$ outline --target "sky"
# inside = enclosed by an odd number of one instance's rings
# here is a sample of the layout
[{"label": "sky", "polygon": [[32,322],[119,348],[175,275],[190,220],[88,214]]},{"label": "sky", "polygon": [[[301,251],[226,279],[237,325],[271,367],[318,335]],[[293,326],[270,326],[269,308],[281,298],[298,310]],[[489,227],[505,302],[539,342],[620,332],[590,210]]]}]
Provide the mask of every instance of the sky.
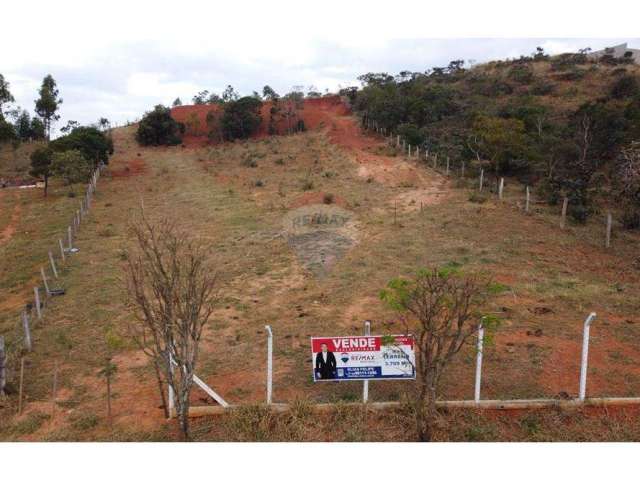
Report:
[{"label": "sky", "polygon": [[[361,4],[329,1],[311,4],[290,1],[259,3],[244,0],[222,3],[184,0],[180,2],[115,0],[105,3],[60,0],[56,2],[13,1],[5,6],[8,21],[0,19],[0,45],[11,47],[0,50],[0,71],[8,82],[18,105],[32,112],[39,85],[46,74],[53,74],[63,99],[58,128],[71,119],[86,125],[104,116],[116,125],[137,119],[156,104],[169,104],[178,96],[187,104],[200,89],[220,93],[230,83],[240,94],[250,94],[268,84],[280,93],[287,93],[294,85],[313,86],[323,92],[358,84],[357,76],[369,72],[421,71],[459,59],[480,62],[529,54],[539,45],[552,54],[574,51],[584,47],[597,49],[626,41],[633,47],[640,47],[640,39],[620,37],[625,28],[617,29],[618,35],[604,38],[600,29],[595,36],[564,37],[521,34],[538,33],[510,23],[507,29],[498,21],[498,28],[479,28],[473,13],[474,4],[467,5],[469,16],[454,24],[439,22],[437,18],[452,18],[457,10],[424,11],[425,16],[404,14],[402,0],[393,3],[397,8],[377,8],[377,2],[370,0],[371,11],[364,15]],[[578,33],[592,33],[587,27]]]}]

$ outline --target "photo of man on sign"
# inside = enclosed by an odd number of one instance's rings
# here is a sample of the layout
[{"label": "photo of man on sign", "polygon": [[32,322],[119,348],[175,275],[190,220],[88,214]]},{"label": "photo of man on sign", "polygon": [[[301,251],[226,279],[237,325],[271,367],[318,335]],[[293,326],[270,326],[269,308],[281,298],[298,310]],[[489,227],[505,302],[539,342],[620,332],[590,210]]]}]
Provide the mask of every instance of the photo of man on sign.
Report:
[{"label": "photo of man on sign", "polygon": [[329,379],[334,379],[336,376],[336,359],[334,353],[328,350],[328,347],[326,343],[321,343],[321,351],[317,353],[315,360],[315,373],[316,379],[326,380]]},{"label": "photo of man on sign", "polygon": [[415,357],[413,336],[407,335],[370,335],[368,336],[331,337],[311,337],[311,359],[314,382],[328,382],[374,380],[415,380]]}]

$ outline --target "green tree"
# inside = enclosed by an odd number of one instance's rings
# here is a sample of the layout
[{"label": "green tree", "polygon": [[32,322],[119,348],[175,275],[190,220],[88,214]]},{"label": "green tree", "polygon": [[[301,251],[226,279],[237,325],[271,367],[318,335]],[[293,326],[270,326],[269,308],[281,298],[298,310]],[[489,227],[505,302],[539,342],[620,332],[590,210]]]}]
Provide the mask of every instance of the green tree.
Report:
[{"label": "green tree", "polygon": [[82,153],[78,150],[68,150],[60,152],[54,152],[50,168],[52,175],[60,177],[70,189],[70,193],[73,193],[73,185],[88,180],[91,173],[91,167]]},{"label": "green tree", "polygon": [[22,141],[30,141],[33,137],[33,133],[31,127],[31,118],[27,110],[22,110],[18,115],[15,124],[15,131],[18,138]]},{"label": "green tree", "polygon": [[53,150],[57,152],[62,152],[72,150],[80,151],[85,159],[86,163],[90,166],[96,167],[101,163],[108,164],[109,157],[113,152],[113,141],[106,133],[101,131],[96,126],[80,126],[75,128],[69,133],[52,141],[50,145]]},{"label": "green tree", "polygon": [[472,126],[473,134],[472,140],[469,144],[469,148],[476,151],[479,156],[489,163],[489,165],[494,171],[496,177],[508,167],[509,160],[517,157],[521,152],[526,141],[524,134],[525,130],[524,124],[521,120],[509,118],[503,118],[484,115],[480,115],[475,118]]},{"label": "green tree", "polygon": [[47,140],[50,140],[51,130],[53,122],[57,121],[60,117],[57,113],[59,106],[63,101],[59,96],[59,92],[55,81],[51,75],[47,75],[43,80],[42,85],[39,91],[39,97],[35,102],[35,109],[37,114],[41,118],[45,128]]},{"label": "green tree", "polygon": [[150,146],[169,145],[176,145],[182,142],[180,135],[184,133],[185,126],[172,118],[170,109],[161,105],[157,105],[152,111],[145,113],[142,119],[139,123],[136,135],[136,139],[140,145]]},{"label": "green tree", "polygon": [[182,106],[182,102],[180,98],[178,97],[173,101],[172,105],[173,107]]},{"label": "green tree", "polygon": [[238,139],[244,139],[256,132],[261,122],[261,110],[262,102],[254,97],[248,96],[225,103],[224,110],[221,120],[221,127],[224,138],[229,140]]},{"label": "green tree", "polygon": [[192,99],[194,105],[201,105],[206,103],[206,100],[209,95],[209,91],[208,90],[205,90],[198,92]]},{"label": "green tree", "polygon": [[227,86],[222,94],[222,101],[226,103],[233,102],[237,101],[239,98],[239,96],[231,85],[227,85]]},{"label": "green tree", "polygon": [[0,74],[0,118],[3,114],[3,105],[9,103],[13,103],[15,100],[9,89],[10,86],[8,82],[7,82],[2,74]]},{"label": "green tree", "polygon": [[0,143],[8,141],[15,140],[17,137],[14,126],[10,123],[5,120],[4,115],[0,112]]},{"label": "green tree", "polygon": [[262,94],[264,99],[270,101],[272,101],[280,97],[279,96],[273,88],[266,84],[263,88]]},{"label": "green tree", "polygon": [[31,120],[31,128],[30,128],[33,140],[45,140],[46,132],[44,124],[38,117],[34,116]]},{"label": "green tree", "polygon": [[51,166],[53,158],[53,151],[49,146],[36,149],[31,155],[30,159],[31,161],[31,166],[30,175],[36,177],[44,179],[45,186],[44,187],[44,196],[47,197],[48,187],[48,182],[51,175],[52,175]]}]

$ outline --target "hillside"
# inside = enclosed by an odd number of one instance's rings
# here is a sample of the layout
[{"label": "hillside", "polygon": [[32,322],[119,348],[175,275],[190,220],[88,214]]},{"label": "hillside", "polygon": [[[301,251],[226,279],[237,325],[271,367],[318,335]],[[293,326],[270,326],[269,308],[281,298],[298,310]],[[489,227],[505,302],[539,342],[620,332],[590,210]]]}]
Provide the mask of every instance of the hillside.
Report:
[{"label": "hillside", "polygon": [[[211,244],[223,291],[222,301],[205,333],[197,374],[230,403],[249,405],[264,401],[265,324],[272,325],[275,339],[274,401],[301,405],[279,428],[268,414],[256,408],[196,422],[194,435],[200,439],[408,440],[413,438],[405,411],[376,412],[365,418],[343,409],[315,418],[303,405],[318,401],[357,401],[361,394],[361,383],[312,385],[308,343],[309,336],[358,334],[369,319],[374,333],[403,333],[402,323],[377,297],[390,278],[409,274],[421,266],[456,265],[469,272],[488,272],[499,286],[490,308],[503,322],[492,344],[486,348],[482,396],[497,399],[573,396],[577,394],[582,322],[589,311],[599,312],[592,331],[589,389],[590,396],[637,396],[640,389],[638,307],[640,272],[634,265],[640,243],[637,234],[615,229],[613,249],[602,248],[602,225],[595,222],[558,229],[557,210],[535,201],[532,215],[522,214],[522,186],[508,180],[504,200],[469,201],[475,179],[459,180],[400,154],[379,136],[360,131],[358,121],[335,99],[305,102],[301,115],[310,130],[300,134],[268,137],[212,146],[187,141],[187,147],[140,148],[134,141],[135,126],[113,130],[115,153],[100,181],[91,213],[78,236],[79,253],[65,266],[62,281],[68,294],[51,300],[44,321],[34,332],[34,352],[27,357],[24,412],[16,417],[14,395],[0,409],[2,440],[177,439],[176,426],[163,420],[152,367],[128,338],[122,272],[129,239],[126,225],[142,200],[150,218],[175,218],[183,230]],[[19,306],[29,301],[48,250],[53,248],[76,204],[55,181],[48,200],[36,191],[0,190],[1,271],[0,332],[10,336],[17,328]],[[507,439],[640,439],[634,407],[608,411],[542,412],[516,415],[456,413],[444,418],[437,438],[457,440]],[[443,399],[472,398],[475,348],[468,346],[448,372]],[[321,212],[350,216],[350,223],[321,238],[295,229],[296,218]],[[97,375],[107,354],[119,367],[113,386],[115,425],[111,431],[106,421],[104,380]],[[370,398],[376,401],[402,399],[409,382],[371,382]],[[54,411],[51,396],[52,376],[57,364],[59,387]],[[207,404],[206,395],[196,388],[193,393],[194,404]],[[203,108],[183,107],[173,113],[193,111],[206,116]],[[15,385],[17,373],[14,362],[10,380]]]}]

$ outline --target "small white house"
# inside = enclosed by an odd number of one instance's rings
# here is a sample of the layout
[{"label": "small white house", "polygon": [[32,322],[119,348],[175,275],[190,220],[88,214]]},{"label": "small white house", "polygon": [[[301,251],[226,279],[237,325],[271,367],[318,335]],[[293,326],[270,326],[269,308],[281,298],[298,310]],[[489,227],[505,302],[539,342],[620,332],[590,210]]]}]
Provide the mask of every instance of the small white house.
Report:
[{"label": "small white house", "polygon": [[625,54],[630,55],[634,62],[640,64],[640,49],[634,49],[628,48],[627,42],[622,44],[606,48],[602,50],[595,51],[588,54],[588,58],[597,59],[605,55],[610,55],[616,58],[623,58]]}]

